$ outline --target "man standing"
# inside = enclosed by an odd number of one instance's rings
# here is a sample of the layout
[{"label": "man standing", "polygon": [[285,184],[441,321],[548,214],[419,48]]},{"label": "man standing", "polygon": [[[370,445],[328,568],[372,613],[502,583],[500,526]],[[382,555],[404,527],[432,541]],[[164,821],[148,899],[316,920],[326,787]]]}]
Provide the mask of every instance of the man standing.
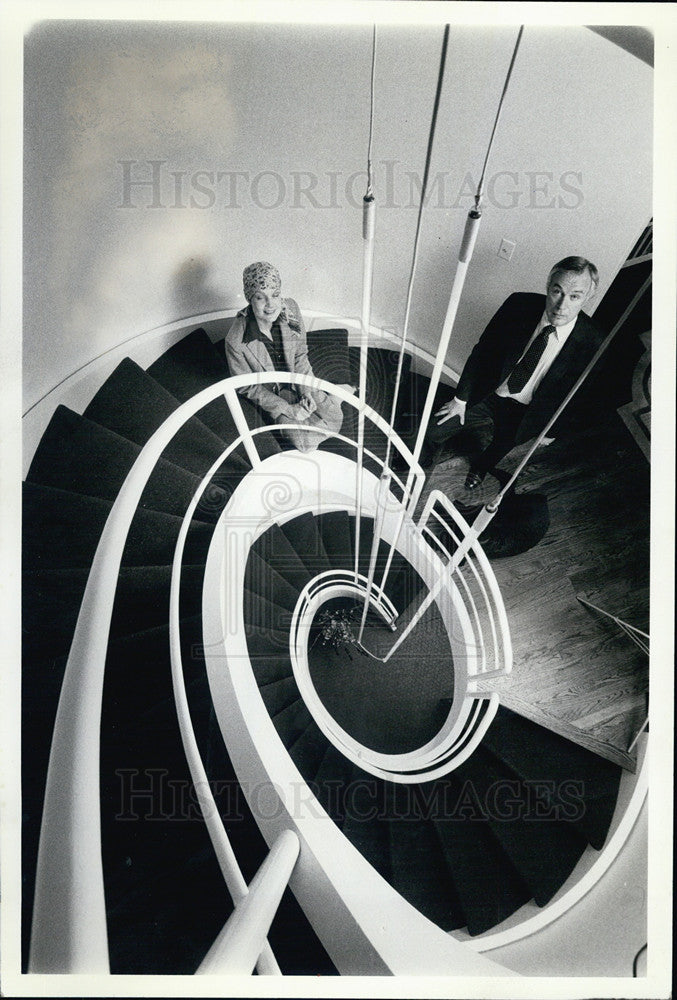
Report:
[{"label": "man standing", "polygon": [[548,277],[545,296],[532,293],[513,293],[502,305],[487,326],[465,364],[454,398],[436,411],[437,423],[431,425],[426,436],[427,443],[440,450],[444,441],[457,435],[464,428],[494,427],[492,439],[484,451],[472,458],[465,484],[467,490],[477,489],[487,473],[516,445],[533,438],[541,432],[594,354],[602,340],[602,334],[582,309],[594,294],[598,283],[597,267],[584,258],[571,255],[555,264]]}]

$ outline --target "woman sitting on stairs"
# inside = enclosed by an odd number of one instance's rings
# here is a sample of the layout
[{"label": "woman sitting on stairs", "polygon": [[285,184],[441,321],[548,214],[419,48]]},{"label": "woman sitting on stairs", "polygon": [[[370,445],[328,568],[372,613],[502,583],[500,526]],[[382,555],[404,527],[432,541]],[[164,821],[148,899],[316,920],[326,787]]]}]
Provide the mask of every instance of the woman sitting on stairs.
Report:
[{"label": "woman sitting on stairs", "polygon": [[[304,323],[297,302],[281,297],[281,279],[278,269],[266,262],[256,262],[247,266],[243,273],[243,291],[249,305],[238,313],[225,339],[226,356],[232,375],[277,371],[314,375],[308,355]],[[283,433],[296,449],[305,452],[313,451],[332,432],[340,431],[343,419],[340,400],[320,390],[301,385],[284,387],[274,383],[261,385],[253,384],[240,391],[266,412],[273,422],[284,424],[295,423],[298,427],[284,429]],[[348,391],[355,391],[353,385],[341,385]]]}]

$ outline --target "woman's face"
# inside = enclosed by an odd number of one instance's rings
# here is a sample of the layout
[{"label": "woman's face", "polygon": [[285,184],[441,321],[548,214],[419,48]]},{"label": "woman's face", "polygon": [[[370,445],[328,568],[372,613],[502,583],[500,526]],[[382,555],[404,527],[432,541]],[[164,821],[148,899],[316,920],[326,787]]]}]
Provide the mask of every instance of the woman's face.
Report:
[{"label": "woman's face", "polygon": [[267,285],[253,294],[251,301],[252,310],[257,321],[265,326],[270,326],[278,317],[280,313],[282,305],[281,290],[270,285]]}]

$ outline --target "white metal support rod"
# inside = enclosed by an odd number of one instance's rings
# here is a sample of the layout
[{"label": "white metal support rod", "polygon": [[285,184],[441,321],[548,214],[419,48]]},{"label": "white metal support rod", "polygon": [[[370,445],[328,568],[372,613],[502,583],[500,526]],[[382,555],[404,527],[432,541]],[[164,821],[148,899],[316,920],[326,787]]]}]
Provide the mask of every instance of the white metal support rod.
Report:
[{"label": "white metal support rod", "polygon": [[633,750],[639,739],[641,735],[646,729],[649,723],[649,717],[647,717],[639,730],[629,745],[627,751],[629,754]]},{"label": "white metal support rod", "polygon": [[365,194],[363,201],[363,269],[362,292],[361,332],[359,363],[359,389],[358,396],[360,404],[358,416],[358,442],[356,472],[356,507],[354,575],[356,583],[359,573],[359,548],[361,524],[362,494],[362,474],[364,450],[364,407],[366,403],[366,390],[368,355],[368,345],[370,322],[373,275],[373,262],[376,202],[372,194]]},{"label": "white metal support rod", "polygon": [[451,580],[454,573],[482,532],[495,514],[495,510],[490,511],[485,507],[480,513],[464,538],[462,543],[455,552],[434,586],[429,592],[404,630],[384,658],[382,662],[387,662],[413,630],[429,607]]},{"label": "white metal support rod", "polygon": [[[385,513],[386,499],[388,495],[392,473],[386,466],[380,476],[375,515],[366,590],[357,642],[361,644],[367,617],[373,585],[377,555]],[[356,553],[359,557],[359,548]]]},{"label": "white metal support rod", "polygon": [[[445,360],[464,284],[468,266],[471,259],[478,233],[481,211],[476,207],[469,212],[459,253],[457,266],[430,382],[413,452],[412,465],[418,465],[433,406],[434,401]],[[389,573],[394,551],[403,523],[404,516],[402,513],[397,533],[392,545],[380,585],[384,587]],[[410,468],[405,489],[407,496],[412,486],[412,469]]]},{"label": "white metal support rod", "polygon": [[451,292],[426,399],[413,453],[415,464],[419,460],[442,370],[445,362],[451,336],[468,268],[477,238],[482,211],[474,207],[468,214]]},{"label": "white metal support rod", "polygon": [[223,393],[239,435],[243,442],[249,460],[253,469],[256,469],[261,463],[261,459],[258,451],[250,434],[250,429],[246,421],[240,402],[237,391],[230,386],[226,386]]},{"label": "white metal support rod", "polygon": [[289,829],[280,834],[250,885],[247,893],[236,906],[234,911],[198,969],[197,975],[247,975],[251,974],[264,943],[299,854],[300,843],[296,834]]}]

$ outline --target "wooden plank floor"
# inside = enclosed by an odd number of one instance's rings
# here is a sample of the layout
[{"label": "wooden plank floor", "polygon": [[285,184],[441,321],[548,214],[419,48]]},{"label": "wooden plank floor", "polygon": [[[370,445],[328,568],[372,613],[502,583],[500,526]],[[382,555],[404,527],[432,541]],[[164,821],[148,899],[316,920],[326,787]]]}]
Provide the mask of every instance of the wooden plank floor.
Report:
[{"label": "wooden plank floor", "polygon": [[[550,512],[550,529],[539,544],[520,555],[491,561],[503,595],[510,625],[514,652],[513,674],[499,682],[501,699],[509,707],[633,771],[636,755],[626,750],[645,719],[648,683],[648,657],[610,620],[585,607],[577,599],[577,594],[630,624],[648,633],[649,611],[649,464],[615,413],[603,426],[540,449],[518,480],[517,490],[546,494]],[[453,499],[468,500],[463,484],[468,460],[457,457],[437,467],[428,480],[423,500],[431,489],[440,489]],[[501,462],[501,467],[512,472],[526,449],[522,446]],[[499,490],[495,479],[487,477],[479,500],[484,503]]]}]

